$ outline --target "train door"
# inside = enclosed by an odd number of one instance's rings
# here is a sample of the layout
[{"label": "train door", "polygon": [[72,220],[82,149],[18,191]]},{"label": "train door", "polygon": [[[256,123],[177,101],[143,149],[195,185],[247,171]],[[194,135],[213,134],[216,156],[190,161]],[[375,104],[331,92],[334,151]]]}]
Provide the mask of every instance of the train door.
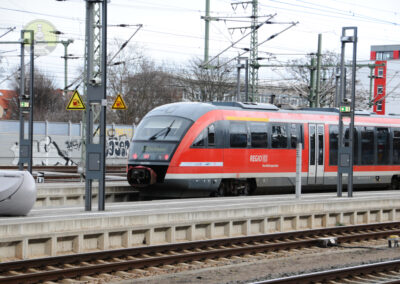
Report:
[{"label": "train door", "polygon": [[323,184],[324,166],[324,124],[309,124],[309,156],[308,179],[308,184]]}]

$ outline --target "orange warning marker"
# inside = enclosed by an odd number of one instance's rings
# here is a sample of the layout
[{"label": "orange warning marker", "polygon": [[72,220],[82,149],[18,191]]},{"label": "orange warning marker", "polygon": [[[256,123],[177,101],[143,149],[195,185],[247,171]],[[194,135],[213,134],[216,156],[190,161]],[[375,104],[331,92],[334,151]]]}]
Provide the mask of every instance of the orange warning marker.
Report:
[{"label": "orange warning marker", "polygon": [[66,108],[68,110],[84,110],[86,109],[81,97],[78,92],[79,91],[75,90]]},{"label": "orange warning marker", "polygon": [[127,109],[126,105],[122,98],[121,94],[118,94],[117,97],[114,102],[112,106],[112,109],[123,109],[123,110]]}]

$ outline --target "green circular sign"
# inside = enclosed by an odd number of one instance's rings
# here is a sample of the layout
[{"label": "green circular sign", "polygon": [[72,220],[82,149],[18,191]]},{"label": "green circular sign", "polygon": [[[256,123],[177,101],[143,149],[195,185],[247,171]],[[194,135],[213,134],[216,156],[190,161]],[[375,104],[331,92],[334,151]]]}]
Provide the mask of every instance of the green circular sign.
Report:
[{"label": "green circular sign", "polygon": [[[34,20],[25,25],[24,30],[33,30],[34,32],[35,48],[34,46],[35,51],[35,55],[43,56],[49,54],[55,49],[57,45],[56,41],[58,41],[58,35],[55,34],[56,29],[55,26],[46,20],[42,20],[38,19],[39,20]],[[26,39],[28,43],[25,48],[28,50],[30,49],[30,33],[25,31],[24,35],[24,39]]]}]

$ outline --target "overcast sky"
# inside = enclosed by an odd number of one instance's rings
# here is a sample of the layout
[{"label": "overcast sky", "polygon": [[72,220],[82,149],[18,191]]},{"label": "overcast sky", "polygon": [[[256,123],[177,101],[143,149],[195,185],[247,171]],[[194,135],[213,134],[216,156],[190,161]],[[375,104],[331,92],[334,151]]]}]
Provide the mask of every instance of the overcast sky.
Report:
[{"label": "overcast sky", "polygon": [[[262,26],[259,30],[259,42],[266,40],[269,36],[286,28],[289,22],[299,22],[299,24],[259,47],[259,56],[267,57],[269,53],[274,53],[274,58],[269,62],[278,64],[316,51],[318,34],[322,33],[322,49],[340,52],[340,37],[343,26],[357,26],[359,38],[357,55],[358,61],[366,62],[369,58],[371,45],[400,44],[400,1],[392,0],[327,0],[323,1],[313,0],[259,0],[259,16],[278,14],[272,19],[282,24]],[[143,24],[143,28],[131,40],[130,45],[136,45],[143,49],[148,57],[156,62],[177,66],[183,66],[193,57],[203,58],[204,50],[204,22],[201,18],[205,13],[205,0],[110,0],[108,7],[108,25],[127,24]],[[85,12],[85,2],[81,0],[73,0],[61,2],[53,0],[2,0],[0,4],[0,35],[6,32],[8,27],[17,27],[14,31],[0,38],[0,41],[19,40],[21,29],[32,20],[43,19],[52,23],[56,28],[65,33],[59,39],[73,39],[74,43],[69,46],[69,53],[82,57],[84,52]],[[217,54],[244,35],[239,30],[230,33],[228,28],[249,26],[245,22],[233,21],[212,21],[210,28],[210,56]],[[50,55],[39,57],[35,62],[36,67],[56,77],[59,87],[63,87],[64,67],[62,57],[64,50],[61,44]],[[211,15],[216,17],[247,16],[251,15],[251,6],[233,5],[237,0],[211,0]],[[4,57],[1,65],[7,72],[0,74],[0,88],[8,88],[6,79],[12,69],[19,64],[19,45],[4,45],[0,46],[0,56]],[[115,39],[125,41],[134,33],[136,27],[123,28],[119,27],[108,27],[109,43]],[[83,65],[83,58],[76,60],[69,60],[70,68],[69,77],[72,78],[78,74],[77,70]],[[265,82],[276,77],[275,71],[265,71],[260,79]],[[223,55],[227,58],[234,58],[240,50],[233,48]],[[246,37],[237,47],[249,47],[250,38]],[[370,72],[366,68],[365,77]],[[346,55],[351,56],[350,48]],[[260,17],[260,21],[267,18]]]}]

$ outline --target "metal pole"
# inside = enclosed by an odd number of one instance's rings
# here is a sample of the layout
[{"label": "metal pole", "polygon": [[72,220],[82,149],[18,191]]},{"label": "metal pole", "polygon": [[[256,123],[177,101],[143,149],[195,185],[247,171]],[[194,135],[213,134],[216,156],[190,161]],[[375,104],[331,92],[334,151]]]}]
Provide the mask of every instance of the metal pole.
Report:
[{"label": "metal pole", "polygon": [[[21,30],[21,73],[20,100],[20,104],[19,108],[20,114],[20,126],[19,149],[19,159],[18,163],[19,167],[19,170],[23,170],[25,162],[27,166],[29,172],[32,173],[32,154],[33,132],[33,99],[34,94],[33,90],[34,86],[34,30]],[[24,38],[25,33],[29,33],[30,37],[30,86],[29,95],[25,95],[25,73],[24,54],[24,50],[26,42]],[[28,123],[28,137],[26,140],[25,125],[25,114],[28,113],[29,120]]]},{"label": "metal pole", "polygon": [[258,20],[258,0],[251,0],[252,6],[251,29],[250,50],[250,78],[251,100],[253,102],[259,102],[258,93],[258,68],[259,70],[258,61],[258,25],[259,27]]},{"label": "metal pole", "polygon": [[368,106],[371,107],[373,105],[372,100],[373,84],[374,74],[373,76],[373,71],[375,67],[370,66],[369,69],[370,67],[370,77],[369,75],[370,80],[369,97],[369,101]]},{"label": "metal pole", "polygon": [[204,58],[204,62],[205,64],[208,60],[209,54],[209,31],[210,13],[210,0],[206,0],[206,4],[205,19],[205,41]]},{"label": "metal pole", "polygon": [[[339,198],[342,194],[342,174],[346,173],[348,177],[347,187],[348,197],[353,197],[353,183],[354,147],[353,143],[354,129],[355,97],[356,67],[357,33],[357,27],[344,27],[342,30],[341,43],[342,41],[341,60],[341,86],[340,90],[341,98],[340,102],[339,123],[338,164],[338,175],[337,194]],[[351,98],[350,100],[346,98],[346,71],[344,62],[345,54],[345,43],[353,43],[352,79]],[[349,134],[349,138],[347,143],[343,143],[343,117],[350,117]],[[354,31],[352,36],[346,36],[346,30],[350,29]]]},{"label": "metal pole", "polygon": [[64,48],[64,81],[64,96],[67,96],[67,92],[68,80],[67,75],[68,77],[68,71],[67,73],[68,67],[67,63],[68,61],[68,57],[67,59],[68,54],[67,51],[69,42],[63,42]]},{"label": "metal pole", "polygon": [[101,113],[100,124],[101,128],[100,135],[100,144],[103,148],[101,154],[101,165],[99,185],[98,208],[99,211],[105,211],[105,173],[106,165],[105,156],[106,134],[106,118],[107,96],[106,88],[107,82],[107,1],[103,1],[102,10],[102,41],[101,39],[102,47],[102,56],[101,63],[102,77],[102,81],[103,89],[102,87],[103,94],[101,106]]},{"label": "metal pole", "polygon": [[[85,38],[86,45],[85,52],[86,56],[85,60],[86,72],[86,87],[91,76],[92,70],[93,62],[90,50],[94,49],[93,48],[92,39],[93,35],[91,31],[91,28],[93,24],[93,4],[86,0],[86,40]],[[85,112],[86,127],[85,132],[85,140],[83,144],[86,150],[87,144],[91,143],[91,133],[92,125],[90,125],[91,121],[91,116],[92,108],[89,103],[89,97],[86,92],[86,102],[87,108]],[[92,180],[85,177],[85,211],[92,211]],[[88,160],[87,151],[85,151],[85,168],[88,169],[86,164]]]},{"label": "metal pole", "polygon": [[237,89],[236,102],[239,102],[240,100],[240,69],[241,71],[240,57],[238,57],[237,66]]},{"label": "metal pole", "polygon": [[29,151],[29,155],[28,170],[31,174],[32,172],[32,156],[33,134],[33,111],[34,89],[34,31],[30,30],[30,32],[29,30],[31,42],[30,47],[30,95],[29,102],[30,106],[29,121],[29,145],[30,143]]},{"label": "metal pole", "polygon": [[310,103],[310,107],[315,107],[315,59],[313,56],[311,59],[310,76],[310,99],[309,97]]},{"label": "metal pole", "polygon": [[349,140],[351,152],[350,159],[350,169],[348,187],[348,197],[353,197],[353,173],[354,157],[353,153],[354,149],[353,137],[354,133],[354,124],[355,104],[356,80],[356,76],[357,44],[358,39],[357,34],[357,27],[353,27],[353,51],[352,74],[352,82],[351,105],[351,110],[350,133],[350,138]]},{"label": "metal pole", "polygon": [[296,152],[296,189],[295,187],[296,194],[296,198],[299,199],[300,199],[301,195],[301,187],[302,169],[302,143],[298,143],[297,145]]},{"label": "metal pole", "polygon": [[[337,191],[337,195],[338,197],[342,197],[343,185],[343,175],[341,171],[339,169],[341,161],[340,150],[343,146],[343,121],[342,112],[339,112],[338,143],[338,176]],[[345,97],[345,47],[345,43],[346,42],[342,41],[341,50],[341,56],[340,79],[340,93],[339,104],[342,102]],[[342,33],[342,37],[346,36],[345,35],[345,31],[343,28]]]},{"label": "metal pole", "polygon": [[68,91],[67,89],[68,83],[68,48],[69,44],[73,42],[74,41],[70,39],[66,41],[61,41],[61,42],[64,46],[64,96],[66,96]]},{"label": "metal pole", "polygon": [[[24,36],[24,32],[22,29],[21,34],[21,44],[20,75],[20,94],[19,98],[20,104],[23,100],[25,95],[25,73],[24,52],[25,45]],[[20,106],[19,111],[20,124],[19,151],[19,163],[18,161],[19,168],[22,172],[24,165],[22,161],[23,149],[22,143],[21,143],[24,139],[24,115]]]},{"label": "metal pole", "polygon": [[340,77],[340,69],[338,66],[336,69],[335,79],[336,77],[335,88],[335,107],[339,107],[340,99],[340,91],[339,87]]},{"label": "metal pole", "polygon": [[[98,211],[105,211],[105,156],[106,124],[106,108],[107,104],[106,95],[106,84],[107,80],[106,73],[107,51],[106,47],[107,41],[107,1],[98,2],[87,0],[88,9],[86,22],[87,26],[87,56],[86,61],[87,65],[87,79],[86,83],[87,91],[87,107],[86,116],[87,120],[86,139],[86,174],[85,211],[91,211],[91,188],[93,180],[98,180],[99,185],[98,192]],[[98,126],[95,130],[93,127],[97,124]]]},{"label": "metal pole", "polygon": [[316,106],[317,108],[320,107],[320,71],[321,67],[322,47],[322,34],[319,34],[318,37],[318,43],[317,62],[316,81]]},{"label": "metal pole", "polygon": [[249,84],[248,80],[249,78],[249,61],[247,57],[245,60],[245,90],[246,102],[250,101],[249,100],[249,94],[248,90]]}]

